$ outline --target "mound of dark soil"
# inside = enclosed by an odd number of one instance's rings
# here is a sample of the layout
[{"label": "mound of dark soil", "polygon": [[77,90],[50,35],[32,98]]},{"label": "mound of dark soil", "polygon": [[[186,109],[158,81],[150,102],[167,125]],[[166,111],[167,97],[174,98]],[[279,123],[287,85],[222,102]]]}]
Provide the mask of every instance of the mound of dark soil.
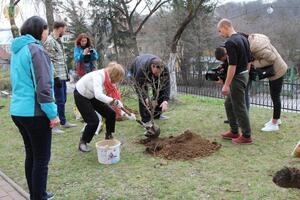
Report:
[{"label": "mound of dark soil", "polygon": [[300,170],[295,168],[288,168],[286,167],[277,172],[276,173],[273,177],[273,182],[277,185],[284,188],[296,188],[300,189]]},{"label": "mound of dark soil", "polygon": [[188,160],[199,157],[204,157],[210,155],[219,149],[222,145],[215,143],[217,142],[212,142],[194,133],[187,129],[184,133],[176,137],[171,136],[167,138],[143,139],[138,142],[146,146],[146,152],[152,155],[162,157],[170,160],[174,160],[178,159],[183,160]]}]

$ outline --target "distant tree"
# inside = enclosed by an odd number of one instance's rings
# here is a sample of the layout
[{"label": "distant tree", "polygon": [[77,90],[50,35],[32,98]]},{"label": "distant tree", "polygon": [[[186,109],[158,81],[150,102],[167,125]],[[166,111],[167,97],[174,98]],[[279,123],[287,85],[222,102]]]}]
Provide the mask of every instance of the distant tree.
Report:
[{"label": "distant tree", "polygon": [[196,1],[190,0],[173,0],[173,5],[175,12],[179,11],[183,8],[187,13],[181,22],[177,29],[177,30],[174,35],[170,45],[170,54],[168,62],[168,67],[170,71],[170,81],[171,89],[170,98],[174,100],[177,94],[176,72],[176,70],[177,50],[177,46],[180,39],[184,31],[190,23],[195,17],[199,11],[204,12],[212,12],[215,5],[216,4],[209,4],[210,0],[200,0]]},{"label": "distant tree", "polygon": [[[108,20],[111,27],[109,35],[109,39],[113,44],[115,48],[117,55],[120,48],[127,51],[121,52],[124,54],[129,53],[131,57],[139,55],[139,51],[137,43],[137,35],[142,29],[145,24],[155,12],[165,4],[172,0],[157,0],[153,1],[145,0],[138,0],[134,3],[132,0],[128,1],[124,0],[90,0],[90,4],[95,5],[99,5],[106,9],[107,15],[103,17]],[[145,12],[149,13],[143,16],[143,17],[139,15],[137,11],[138,7]],[[142,7],[143,3],[146,6]],[[130,7],[129,5],[133,5]]]},{"label": "distant tree", "polygon": [[49,31],[50,32],[54,31],[53,30],[54,16],[54,9],[53,4],[54,4],[52,0],[43,0],[44,5],[45,3],[46,13],[46,17],[48,25]]},{"label": "distant tree", "polygon": [[9,12],[8,10],[10,24],[11,26],[11,31],[14,38],[18,36],[19,36],[19,30],[17,26],[16,27],[15,18],[15,12],[16,8],[15,10],[16,5],[21,1],[19,0],[10,0],[9,7],[8,6]]}]

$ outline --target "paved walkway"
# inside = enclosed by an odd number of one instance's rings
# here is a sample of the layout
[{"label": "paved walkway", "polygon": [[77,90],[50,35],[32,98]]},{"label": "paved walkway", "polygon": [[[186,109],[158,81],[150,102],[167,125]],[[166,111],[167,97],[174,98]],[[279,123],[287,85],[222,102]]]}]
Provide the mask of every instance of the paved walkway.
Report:
[{"label": "paved walkway", "polygon": [[14,182],[0,170],[0,200],[25,200],[29,199],[29,194],[26,192],[19,186]]}]

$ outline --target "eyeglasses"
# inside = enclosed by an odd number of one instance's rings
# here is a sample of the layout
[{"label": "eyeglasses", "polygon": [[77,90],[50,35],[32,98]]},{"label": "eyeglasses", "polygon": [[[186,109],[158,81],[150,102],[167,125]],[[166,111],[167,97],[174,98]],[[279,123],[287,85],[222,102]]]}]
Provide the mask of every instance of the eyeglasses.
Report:
[{"label": "eyeglasses", "polygon": [[154,68],[160,69],[161,67],[162,66],[154,65]]}]

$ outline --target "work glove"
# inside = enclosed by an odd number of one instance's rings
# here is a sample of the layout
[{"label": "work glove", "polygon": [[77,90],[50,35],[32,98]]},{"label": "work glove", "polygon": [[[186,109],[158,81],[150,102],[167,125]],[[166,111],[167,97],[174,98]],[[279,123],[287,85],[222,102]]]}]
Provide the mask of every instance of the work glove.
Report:
[{"label": "work glove", "polygon": [[55,87],[60,88],[62,88],[62,83],[59,77],[55,77],[54,79],[54,83]]},{"label": "work glove", "polygon": [[112,101],[112,105],[114,105],[118,108],[120,109],[123,108],[123,103],[119,100],[115,99]]},{"label": "work glove", "polygon": [[126,119],[132,120],[136,120],[136,117],[134,113],[129,114],[131,115],[126,114],[124,115],[128,118]]}]

